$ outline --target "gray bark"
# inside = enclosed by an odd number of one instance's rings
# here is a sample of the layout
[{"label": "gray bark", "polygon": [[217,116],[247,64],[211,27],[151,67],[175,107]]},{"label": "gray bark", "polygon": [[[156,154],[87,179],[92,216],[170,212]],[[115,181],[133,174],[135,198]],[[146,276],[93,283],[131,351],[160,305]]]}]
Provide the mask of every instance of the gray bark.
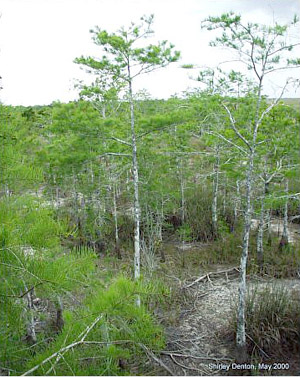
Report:
[{"label": "gray bark", "polygon": [[183,177],[182,173],[182,169],[181,168],[180,178],[181,196],[181,218],[182,224],[184,224],[185,218],[185,189]]},{"label": "gray bark", "polygon": [[246,343],[245,320],[245,311],[246,289],[246,273],[248,254],[252,212],[251,198],[252,196],[252,180],[254,160],[254,146],[251,151],[249,156],[247,176],[246,185],[246,205],[244,219],[243,243],[242,246],[242,254],[240,262],[240,277],[239,286],[238,309],[237,327],[236,342],[239,354],[239,358],[242,363],[247,357]]},{"label": "gray bark", "polygon": [[[128,65],[129,89],[130,107],[131,125],[132,147],[132,166],[133,174],[134,196],[134,276],[135,280],[140,279],[140,214],[139,191],[138,163],[137,156],[137,148],[135,130],[134,105],[133,98],[132,83],[130,77],[130,69]],[[140,296],[137,300],[137,305],[140,306]]]},{"label": "gray bark", "polygon": [[234,228],[235,228],[238,218],[238,213],[240,205],[240,189],[239,182],[237,179],[236,184],[236,197],[234,201]]},{"label": "gray bark", "polygon": [[[37,341],[36,328],[36,323],[34,317],[34,309],[33,300],[34,290],[32,289],[26,294],[25,298],[27,302],[27,307],[26,311],[29,315],[29,318],[27,323],[26,324],[26,341],[31,345],[35,344]],[[29,291],[25,282],[23,282],[24,284],[25,291]]]},{"label": "gray bark", "polygon": [[117,248],[119,244],[118,221],[117,208],[117,197],[116,188],[116,184],[113,184],[113,212],[115,227],[115,240]]},{"label": "gray bark", "polygon": [[[284,210],[283,232],[283,237],[287,239],[288,241],[288,195],[285,201]],[[285,187],[285,192],[287,196],[288,194],[289,187],[288,184],[288,180],[286,180]]]},{"label": "gray bark", "polygon": [[244,142],[249,149],[247,174],[246,183],[246,204],[244,218],[244,228],[243,235],[242,254],[240,262],[240,277],[239,286],[238,309],[236,343],[240,362],[246,361],[248,357],[246,341],[246,329],[245,331],[246,323],[245,313],[246,299],[246,272],[248,256],[250,231],[251,227],[252,209],[252,190],[253,180],[254,160],[256,153],[256,145],[258,129],[263,116],[259,116],[262,98],[262,83],[264,76],[265,65],[263,64],[261,76],[259,77],[259,81],[256,105],[252,138],[250,143],[239,133],[235,126],[235,121],[232,122],[232,127],[239,138],[244,141]]},{"label": "gray bark", "polygon": [[212,211],[213,236],[217,238],[218,228],[218,208],[217,208],[219,181],[219,168],[220,162],[219,151],[219,147],[217,147],[216,161],[215,162],[214,169],[213,190]]},{"label": "gray bark", "polygon": [[283,227],[283,231],[279,247],[280,249],[281,250],[288,246],[289,242],[288,222],[288,194],[289,188],[288,181],[286,178],[285,185],[285,190],[286,198],[284,206],[284,210]]},{"label": "gray bark", "polygon": [[265,187],[263,193],[261,200],[260,217],[258,226],[257,241],[257,258],[260,268],[262,268],[263,262],[263,240],[264,230],[264,226],[265,208],[264,210],[265,204],[265,194],[266,196]]},{"label": "gray bark", "polygon": [[102,103],[102,110],[101,108],[102,114],[102,118],[105,119],[106,117],[106,107],[104,103]]}]

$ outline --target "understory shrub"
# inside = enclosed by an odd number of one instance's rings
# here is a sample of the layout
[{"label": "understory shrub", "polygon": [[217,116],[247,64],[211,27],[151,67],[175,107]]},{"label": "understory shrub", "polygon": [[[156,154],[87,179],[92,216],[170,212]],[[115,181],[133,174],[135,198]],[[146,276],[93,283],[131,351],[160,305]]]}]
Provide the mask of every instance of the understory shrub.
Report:
[{"label": "understory shrub", "polygon": [[142,363],[145,358],[145,350],[149,349],[153,351],[162,349],[164,345],[164,338],[162,330],[154,321],[144,306],[138,307],[136,303],[137,294],[142,296],[153,293],[157,288],[153,285],[145,285],[141,283],[135,283],[125,278],[121,277],[112,283],[108,289],[99,289],[88,297],[77,312],[68,311],[64,313],[64,320],[65,324],[62,332],[45,352],[38,355],[27,364],[27,370],[32,369],[29,374],[40,375],[122,375],[130,373],[130,366],[133,361],[133,357],[141,363],[139,367],[144,368]]},{"label": "understory shrub", "polygon": [[[248,292],[246,300],[246,308],[245,312],[246,320],[247,345],[249,354],[253,360],[279,359],[283,360],[292,353],[299,351],[299,320],[300,302],[298,292],[293,292],[281,285],[273,283],[262,288],[258,286]],[[234,333],[236,332],[237,312],[236,306],[232,313],[231,328]]]},{"label": "understory shrub", "polygon": [[249,272],[266,276],[278,278],[287,278],[298,277],[300,265],[300,248],[295,245],[289,244],[289,248],[285,250],[281,251],[278,248],[280,240],[278,237],[274,236],[270,245],[266,240],[264,243],[263,264],[262,269],[259,263],[257,256],[256,247],[256,235],[255,233],[250,236],[249,268]]}]

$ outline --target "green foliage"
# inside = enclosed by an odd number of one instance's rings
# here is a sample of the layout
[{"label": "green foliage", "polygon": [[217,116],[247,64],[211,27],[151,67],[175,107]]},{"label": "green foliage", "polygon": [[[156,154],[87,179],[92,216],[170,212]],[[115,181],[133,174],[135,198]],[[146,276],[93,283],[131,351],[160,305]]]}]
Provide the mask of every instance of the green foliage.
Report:
[{"label": "green foliage", "polygon": [[[99,289],[86,299],[80,310],[75,313],[66,312],[64,316],[65,324],[63,331],[52,345],[44,352],[38,355],[27,365],[28,369],[40,364],[48,357],[55,355],[51,360],[36,370],[33,374],[44,375],[52,375],[56,374],[67,375],[71,372],[77,375],[122,375],[130,373],[129,367],[122,369],[120,360],[129,364],[133,357],[139,357],[141,361],[145,359],[144,349],[141,344],[155,351],[161,349],[164,345],[164,339],[161,328],[155,324],[144,306],[139,307],[135,306],[136,293],[146,294],[153,293],[153,286],[149,286],[139,283],[135,283],[122,277],[115,280],[107,290]],[[63,356],[57,363],[55,353],[67,346],[80,340],[86,332],[85,344],[79,344],[67,352],[61,351]],[[141,363],[141,371],[145,370]],[[87,328],[92,330],[87,333]]]},{"label": "green foliage", "polygon": [[176,233],[181,241],[189,242],[193,241],[192,232],[192,231],[189,225],[187,224],[185,224],[181,226],[176,230]]},{"label": "green foliage", "polygon": [[297,44],[291,37],[287,38],[287,31],[295,28],[299,20],[295,19],[288,24],[283,25],[275,24],[275,26],[268,26],[250,22],[243,24],[241,15],[237,15],[232,12],[225,13],[218,17],[209,17],[202,22],[202,27],[208,30],[213,30],[220,29],[222,32],[221,36],[217,36],[210,44],[212,46],[220,46],[230,48],[232,52],[236,52],[239,57],[243,54],[243,61],[247,66],[249,70],[253,71],[255,77],[261,82],[265,75],[270,73],[278,69],[286,69],[290,65],[299,65],[299,60],[290,57],[291,52]]},{"label": "green foliage", "polygon": [[[212,194],[210,190],[204,186],[200,186],[195,194],[195,192],[187,192],[186,203],[187,210],[186,217],[186,222],[190,230],[190,236],[195,240],[207,242],[213,239],[212,213],[211,212]],[[200,212],[202,214],[199,216]]]},{"label": "green foliage", "polygon": [[[166,257],[166,262],[158,265],[150,280],[144,265],[142,272],[149,280],[146,286],[141,280],[135,284],[123,278],[112,283],[117,271],[132,273],[133,216],[132,173],[128,157],[130,144],[128,97],[118,100],[116,86],[126,75],[124,61],[117,61],[122,48],[126,48],[132,62],[158,66],[177,56],[167,43],[141,49],[133,43],[148,26],[143,22],[143,27],[132,26],[115,34],[99,32],[98,38],[101,48],[113,49],[117,54],[98,60],[77,60],[89,69],[102,71],[92,86],[81,86],[83,100],[67,104],[55,103],[47,107],[14,108],[1,106],[2,126],[0,136],[2,142],[0,208],[1,215],[0,239],[1,255],[0,320],[1,366],[13,369],[14,374],[23,374],[25,362],[29,369],[63,347],[74,342],[101,312],[103,316],[86,340],[108,342],[100,345],[81,345],[66,353],[50,373],[87,375],[110,374],[130,374],[132,362],[144,373],[144,353],[138,342],[156,351],[165,345],[161,331],[144,307],[169,306],[170,294],[160,280],[162,272],[169,274],[175,254],[174,247]],[[253,87],[242,88],[246,81],[238,72],[229,72],[226,83],[222,72],[207,71],[201,78],[209,84],[213,78],[221,91],[196,91],[166,100],[151,100],[145,92],[133,97],[134,101],[139,163],[141,218],[141,233],[160,242],[172,234],[187,242],[208,242],[199,249],[183,254],[180,273],[185,277],[191,261],[198,275],[199,266],[221,263],[238,266],[240,258],[242,237],[241,220],[245,202],[245,174],[247,166],[247,155],[226,142],[225,138],[241,148],[243,143],[233,129],[223,104],[231,111],[241,135],[248,139],[253,129],[256,93]],[[270,208],[280,217],[286,198],[282,179],[288,178],[290,195],[300,191],[297,169],[299,162],[299,138],[295,137],[299,128],[299,110],[283,101],[265,116],[260,125],[257,138],[259,145],[255,162],[253,194],[255,211],[259,212],[265,160],[268,174],[276,170],[277,162],[282,160],[282,168],[269,185],[265,208]],[[64,312],[65,326],[60,336],[46,330],[38,334],[38,343],[30,348],[24,338],[30,314],[26,302],[26,288],[34,290],[37,297],[54,305],[59,294],[67,304]],[[292,246],[289,253],[277,253],[279,240],[273,237],[272,245],[265,245],[263,274],[280,278],[297,276],[299,255]],[[212,186],[217,145],[220,151],[218,206],[218,239],[214,237],[212,223]],[[122,261],[108,253],[115,249],[115,218],[112,189],[115,188],[119,239]],[[253,231],[249,256],[248,273],[260,273],[256,259],[255,235]],[[237,28],[241,19],[231,15],[217,20],[227,27]],[[299,216],[297,194],[289,203],[289,216]],[[98,260],[91,247],[99,240],[105,244]],[[262,98],[260,114],[268,108],[269,100]],[[260,37],[254,41],[257,48],[263,49],[265,41]],[[237,222],[233,224],[233,208],[238,199]],[[173,214],[179,221],[176,227],[166,221]],[[144,304],[139,310],[134,303],[138,293]],[[67,302],[71,294],[80,302],[79,307]],[[46,373],[52,365],[46,363],[37,373]],[[240,90],[241,98],[235,98],[231,89]],[[40,320],[46,321],[48,313],[40,313]],[[102,80],[108,69],[110,77],[106,76],[108,87]],[[166,233],[157,232],[160,221]],[[186,221],[179,224],[183,208]],[[237,180],[241,191],[238,198],[236,189]],[[119,360],[124,361],[125,369],[121,369]],[[285,31],[278,28],[274,31],[279,34]],[[276,57],[270,64],[280,63]],[[106,106],[105,118],[101,106]],[[148,225],[146,213],[151,215]]]},{"label": "green foliage", "polygon": [[0,202],[0,210],[2,214],[2,224],[0,236],[0,242],[3,247],[20,248],[23,246],[29,246],[35,248],[56,248],[59,244],[59,236],[63,231],[63,224],[55,222],[52,216],[53,210],[42,206],[42,203],[37,199],[30,195],[16,198],[9,197]]},{"label": "green foliage", "polygon": [[[53,215],[53,210],[43,207],[38,199],[31,196],[8,197],[0,201],[0,208],[2,215],[2,222],[0,232],[1,251],[0,256],[1,279],[0,294],[0,315],[1,325],[0,336],[1,350],[0,355],[1,365],[9,368],[18,369],[25,360],[32,357],[32,351],[25,342],[27,325],[29,320],[26,297],[26,292],[33,291],[40,298],[55,300],[56,296],[64,292],[73,290],[77,284],[87,284],[89,277],[94,270],[95,255],[91,252],[78,256],[63,253],[60,247],[60,237],[64,230],[64,225],[54,220]],[[38,341],[43,342],[43,337],[38,335]]]},{"label": "green foliage", "polygon": [[[91,57],[81,57],[75,59],[75,63],[80,64],[87,67],[97,74],[107,75],[113,82],[131,82],[132,78],[143,73],[148,73],[154,69],[165,66],[169,63],[177,61],[180,55],[178,51],[172,52],[174,46],[166,41],[162,41],[155,45],[150,44],[145,47],[135,47],[134,45],[141,37],[145,38],[154,33],[151,28],[153,21],[153,14],[149,17],[142,17],[140,25],[131,24],[126,30],[122,28],[116,33],[109,34],[108,32],[97,27],[91,31],[94,43],[102,48],[103,52],[103,56],[97,60]],[[133,64],[136,66],[134,72],[130,72],[133,68]]]}]

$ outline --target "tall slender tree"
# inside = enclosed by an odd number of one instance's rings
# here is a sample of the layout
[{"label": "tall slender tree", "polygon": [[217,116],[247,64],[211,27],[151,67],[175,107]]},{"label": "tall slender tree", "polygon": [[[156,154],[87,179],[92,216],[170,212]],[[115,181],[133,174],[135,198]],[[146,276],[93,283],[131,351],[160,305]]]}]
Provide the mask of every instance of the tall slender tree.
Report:
[{"label": "tall slender tree", "polygon": [[[300,59],[291,57],[291,52],[300,42],[294,42],[288,38],[289,28],[295,26],[299,21],[296,15],[290,24],[269,26],[252,23],[243,24],[240,16],[231,12],[218,17],[210,17],[203,22],[203,27],[209,30],[222,29],[222,35],[211,42],[211,46],[220,46],[225,47],[237,53],[237,59],[247,67],[256,82],[256,87],[253,93],[253,108],[247,125],[242,124],[235,115],[235,109],[230,107],[224,100],[222,104],[227,115],[232,129],[239,143],[238,147],[247,157],[246,190],[243,239],[242,244],[242,253],[240,265],[240,276],[237,329],[236,341],[240,362],[247,359],[245,320],[246,273],[252,212],[252,197],[255,161],[259,144],[258,133],[261,125],[266,116],[278,103],[291,80],[287,80],[278,97],[267,108],[263,104],[263,87],[266,77],[275,72],[294,67],[300,68]],[[228,74],[228,83],[230,78]]]},{"label": "tall slender tree", "polygon": [[82,57],[75,59],[75,63],[77,63],[87,67],[100,77],[109,77],[112,81],[117,82],[125,83],[127,87],[130,112],[131,141],[117,140],[121,143],[126,145],[131,148],[133,184],[134,189],[134,276],[137,280],[140,276],[140,210],[139,187],[138,152],[136,136],[136,126],[134,102],[134,89],[133,85],[136,78],[143,74],[149,73],[159,68],[167,66],[170,63],[175,62],[179,59],[180,55],[179,51],[174,51],[174,46],[165,40],[156,44],[149,44],[145,47],[141,47],[141,41],[153,35],[152,25],[154,16],[152,15],[148,17],[142,17],[140,25],[132,23],[127,29],[123,27],[115,33],[110,33],[97,27],[91,31],[94,43],[100,47],[102,52],[101,58],[97,59],[90,57]]}]

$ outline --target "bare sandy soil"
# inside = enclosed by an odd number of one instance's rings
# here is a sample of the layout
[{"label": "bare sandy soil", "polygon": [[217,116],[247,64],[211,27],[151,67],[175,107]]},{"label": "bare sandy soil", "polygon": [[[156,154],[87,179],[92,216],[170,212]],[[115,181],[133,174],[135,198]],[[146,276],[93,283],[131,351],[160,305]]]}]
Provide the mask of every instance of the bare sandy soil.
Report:
[{"label": "bare sandy soil", "polygon": [[[166,327],[167,341],[166,350],[162,352],[161,359],[174,375],[239,375],[243,372],[235,362],[234,340],[228,338],[225,330],[228,326],[228,320],[237,300],[238,290],[238,273],[233,271],[228,273],[212,274],[196,283],[192,281],[185,282],[181,289],[184,300],[177,321],[171,326]],[[300,280],[290,280],[286,279],[273,281],[252,278],[248,283],[248,289],[262,289],[268,286],[280,285],[300,296]],[[269,364],[271,368],[267,375],[299,375],[300,363],[296,364],[294,360],[278,360],[280,362],[291,363],[289,371],[274,371],[272,365],[276,360],[270,360]],[[216,269],[217,272],[226,270],[223,265]],[[245,374],[251,374],[251,370],[247,370]]]}]

